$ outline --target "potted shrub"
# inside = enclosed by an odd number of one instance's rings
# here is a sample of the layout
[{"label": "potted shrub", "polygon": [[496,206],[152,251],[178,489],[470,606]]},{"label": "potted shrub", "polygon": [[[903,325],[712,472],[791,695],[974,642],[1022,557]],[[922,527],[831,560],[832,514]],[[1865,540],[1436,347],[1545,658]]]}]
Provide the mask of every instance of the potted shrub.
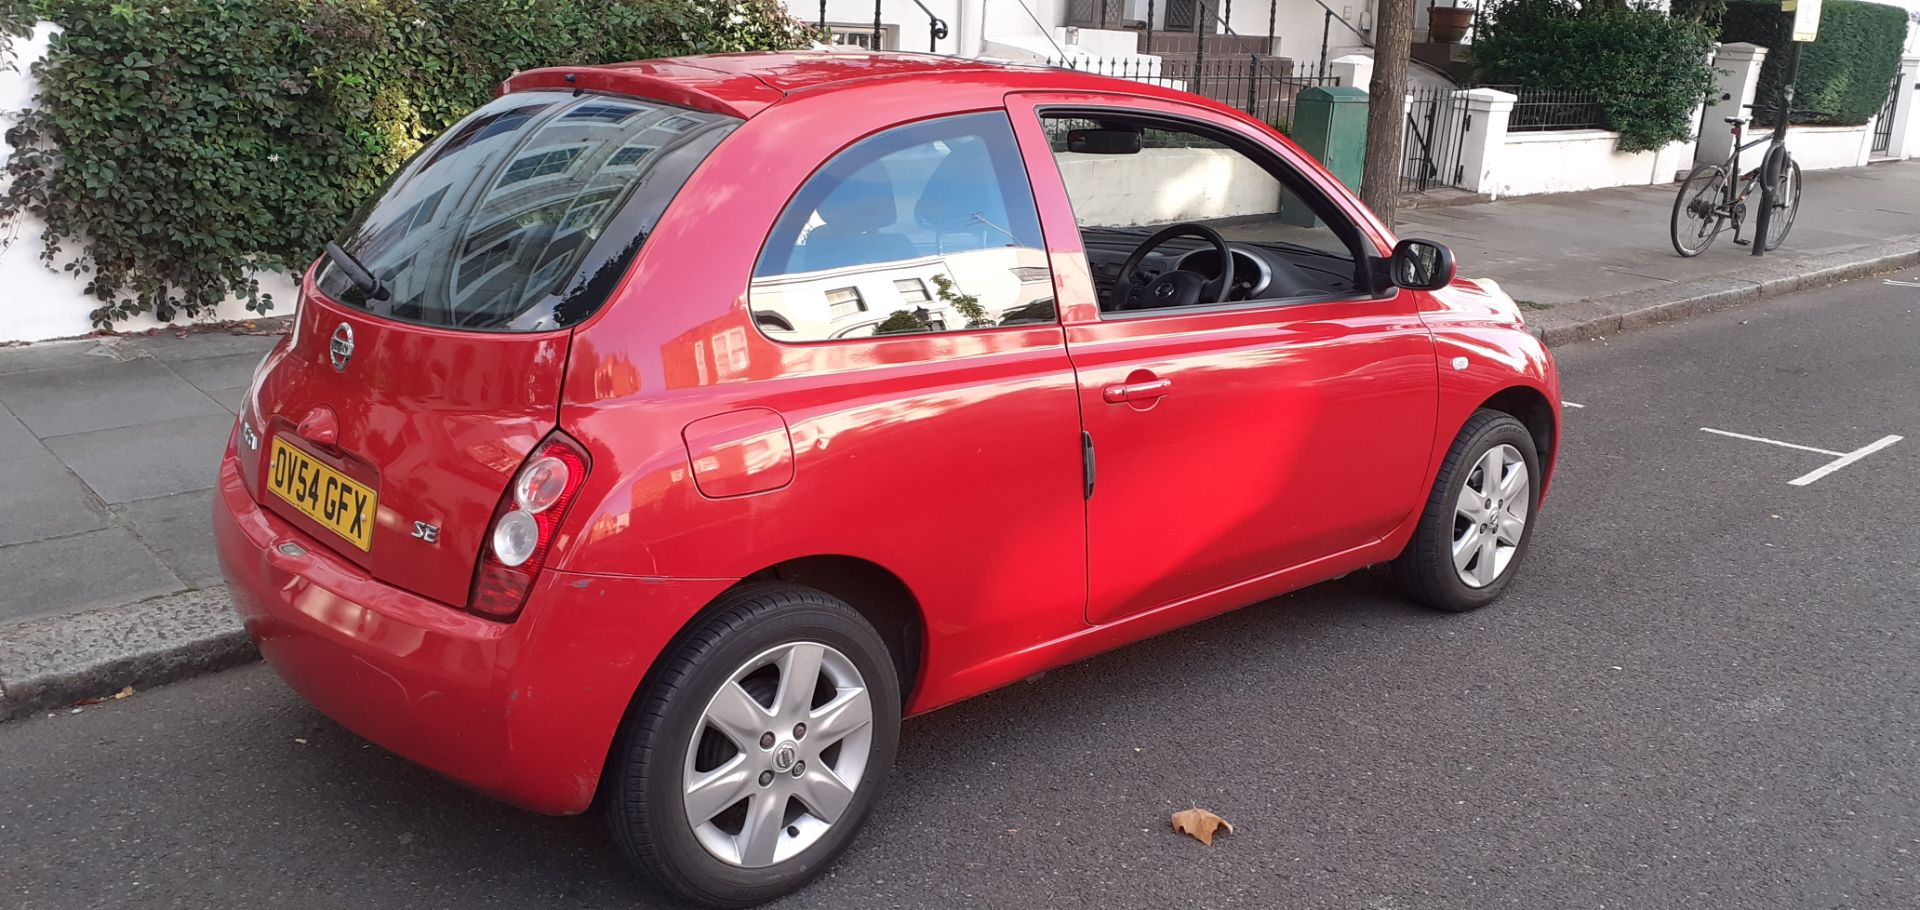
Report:
[{"label": "potted shrub", "polygon": [[1473,6],[1459,6],[1445,7],[1429,6],[1429,38],[1432,42],[1451,44],[1459,43],[1472,23],[1474,11]]}]

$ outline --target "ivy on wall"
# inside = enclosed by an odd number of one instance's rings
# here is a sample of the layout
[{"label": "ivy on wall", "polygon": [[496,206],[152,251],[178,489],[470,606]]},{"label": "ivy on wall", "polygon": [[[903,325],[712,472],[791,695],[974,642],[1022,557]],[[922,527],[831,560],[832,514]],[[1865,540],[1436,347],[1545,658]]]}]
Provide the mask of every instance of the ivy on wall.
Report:
[{"label": "ivy on wall", "polygon": [[13,40],[29,35],[38,17],[31,3],[26,0],[0,0],[0,71],[10,69],[14,63]]},{"label": "ivy on wall", "polygon": [[30,213],[45,221],[46,262],[53,266],[71,245],[75,254],[63,267],[86,281],[86,291],[102,303],[91,315],[99,327],[142,312],[164,319],[197,314],[233,294],[263,313],[272,304],[251,275],[304,267],[355,208],[422,144],[492,96],[501,81],[516,70],[689,54],[805,46],[813,36],[772,0],[125,0],[0,0],[0,32],[42,17],[61,26],[46,59],[34,66],[38,97],[6,135],[17,150],[4,169],[13,182],[0,197],[0,220]]}]

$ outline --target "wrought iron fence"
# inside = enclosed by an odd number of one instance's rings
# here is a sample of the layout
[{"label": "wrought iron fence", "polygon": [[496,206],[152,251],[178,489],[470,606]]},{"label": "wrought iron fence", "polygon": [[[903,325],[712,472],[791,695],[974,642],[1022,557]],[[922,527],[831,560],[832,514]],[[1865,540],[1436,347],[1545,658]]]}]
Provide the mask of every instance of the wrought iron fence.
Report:
[{"label": "wrought iron fence", "polygon": [[1070,61],[1054,60],[1051,65],[1064,67],[1183,90],[1232,106],[1285,132],[1290,128],[1299,94],[1310,87],[1339,85],[1339,79],[1309,65],[1294,64],[1280,58],[1238,54],[1199,58],[1185,57],[1152,58],[1139,56],[1108,58],[1081,58]]},{"label": "wrought iron fence", "polygon": [[1463,176],[1461,157],[1465,135],[1470,126],[1470,114],[1462,91],[1451,87],[1429,86],[1410,91],[1402,147],[1400,186],[1402,192],[1424,192],[1437,186],[1458,186]]},{"label": "wrought iron fence", "polygon": [[1889,87],[1888,95],[1875,121],[1870,150],[1871,154],[1885,154],[1891,147],[1894,121],[1903,85],[1902,75],[1897,72]]},{"label": "wrought iron fence", "polygon": [[1604,106],[1593,93],[1582,91],[1545,90],[1516,85],[1487,85],[1480,86],[1514,94],[1516,101],[1510,117],[1508,129],[1512,131],[1538,131],[1584,129],[1604,129],[1607,125]]},{"label": "wrought iron fence", "polygon": [[[1475,126],[1465,99],[1465,89],[1443,86],[1429,86],[1411,90],[1402,147],[1401,186],[1402,192],[1425,192],[1436,187],[1459,186],[1464,176],[1461,157],[1466,136]],[[1474,86],[1491,88],[1517,96],[1507,129],[1517,132],[1608,128],[1604,106],[1592,92],[1545,90],[1513,85]]]}]

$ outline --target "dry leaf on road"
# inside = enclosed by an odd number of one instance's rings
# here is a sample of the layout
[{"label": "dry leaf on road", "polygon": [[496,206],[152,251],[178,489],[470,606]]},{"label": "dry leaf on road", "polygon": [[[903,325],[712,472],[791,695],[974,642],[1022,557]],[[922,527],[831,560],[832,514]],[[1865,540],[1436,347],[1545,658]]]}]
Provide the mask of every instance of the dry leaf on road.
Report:
[{"label": "dry leaf on road", "polygon": [[1196,808],[1173,813],[1171,819],[1172,828],[1177,832],[1188,834],[1210,848],[1216,830],[1222,828],[1228,833],[1233,833],[1233,825],[1209,810]]},{"label": "dry leaf on road", "polygon": [[116,700],[124,699],[130,697],[135,694],[135,690],[133,686],[129,685],[124,688],[112,696]]}]

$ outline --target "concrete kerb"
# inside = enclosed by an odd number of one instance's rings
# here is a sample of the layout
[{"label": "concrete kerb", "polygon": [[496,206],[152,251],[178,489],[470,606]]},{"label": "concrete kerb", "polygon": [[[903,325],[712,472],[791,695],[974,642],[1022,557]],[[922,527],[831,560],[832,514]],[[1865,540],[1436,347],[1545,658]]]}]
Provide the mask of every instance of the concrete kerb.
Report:
[{"label": "concrete kerb", "polygon": [[88,698],[108,698],[128,685],[141,689],[235,666],[258,657],[233,608],[224,585],[73,614],[0,626],[0,721],[68,706]]},{"label": "concrete kerb", "polygon": [[1850,279],[1897,270],[1920,264],[1920,239],[1911,239],[1830,256],[1760,264],[1748,275],[1717,276],[1661,288],[1587,300],[1557,308],[1558,312],[1532,318],[1534,333],[1552,346],[1614,335],[1624,330],[1695,316],[1726,307]]}]

